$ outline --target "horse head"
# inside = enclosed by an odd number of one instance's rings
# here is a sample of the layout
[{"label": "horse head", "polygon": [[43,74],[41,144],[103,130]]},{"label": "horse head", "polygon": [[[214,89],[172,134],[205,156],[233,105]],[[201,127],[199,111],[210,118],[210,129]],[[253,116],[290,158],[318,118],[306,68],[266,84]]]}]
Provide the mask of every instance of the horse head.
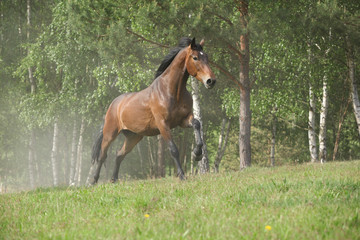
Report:
[{"label": "horse head", "polygon": [[195,42],[195,38],[193,38],[187,50],[187,54],[185,62],[186,66],[186,68],[189,74],[194,77],[198,80],[203,83],[206,88],[209,89],[213,88],[216,82],[215,76],[212,71],[209,65],[208,58],[207,54],[203,52],[204,40],[201,40],[200,44],[196,44]]}]

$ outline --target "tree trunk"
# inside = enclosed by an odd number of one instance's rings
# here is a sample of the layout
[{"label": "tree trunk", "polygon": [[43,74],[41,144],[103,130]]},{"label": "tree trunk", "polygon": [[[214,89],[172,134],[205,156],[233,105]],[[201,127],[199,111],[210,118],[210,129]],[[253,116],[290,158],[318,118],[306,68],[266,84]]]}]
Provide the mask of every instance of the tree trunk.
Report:
[{"label": "tree trunk", "polygon": [[312,85],[310,83],[309,90],[309,115],[308,130],[309,148],[311,160],[312,163],[316,162],[318,158],[317,150],[317,146],[315,128],[315,98],[314,93],[312,89]]},{"label": "tree trunk", "polygon": [[251,166],[251,145],[250,141],[251,133],[251,120],[250,99],[251,85],[250,87],[249,70],[250,51],[249,46],[249,29],[247,28],[248,20],[248,1],[240,1],[239,9],[240,15],[240,23],[242,31],[243,32],[240,36],[240,82],[241,86],[240,93],[240,97],[239,134],[239,146],[240,166],[240,170]]},{"label": "tree trunk", "polygon": [[[190,174],[193,175],[195,174],[194,169],[194,158],[193,154],[191,154],[190,161]],[[191,148],[192,149],[194,149],[194,143],[192,143]]]},{"label": "tree trunk", "polygon": [[33,159],[35,170],[34,174],[36,175],[35,181],[35,185],[40,183],[40,170],[38,162],[38,158],[37,157],[36,151],[32,152],[34,153],[34,161]]},{"label": "tree trunk", "polygon": [[28,169],[29,175],[30,187],[33,188],[35,187],[34,178],[34,151],[35,143],[34,145],[35,137],[35,132],[36,131],[32,130],[31,131],[29,142],[29,146],[28,163]]},{"label": "tree trunk", "polygon": [[149,164],[149,172],[150,178],[153,178],[155,175],[155,164],[154,157],[153,153],[152,146],[149,136],[147,139],[148,145]]},{"label": "tree trunk", "polygon": [[312,54],[311,47],[312,43],[310,38],[308,41],[308,59],[310,68],[309,73],[309,106],[308,127],[308,133],[309,149],[311,161],[313,163],[317,161],[318,159],[317,146],[316,131],[315,133],[316,123],[315,115],[316,107],[315,96],[313,91],[312,82],[312,75],[311,66],[313,57]]},{"label": "tree trunk", "polygon": [[160,177],[165,177],[165,143],[161,135],[158,135],[158,153],[157,151],[158,159],[158,166],[157,170],[158,170],[157,176]]},{"label": "tree trunk", "polygon": [[188,131],[184,131],[183,134],[184,135],[179,135],[179,140],[180,144],[179,151],[180,154],[179,159],[180,163],[183,168],[185,174],[187,173],[186,164],[186,155],[187,147]]},{"label": "tree trunk", "polygon": [[320,115],[319,144],[319,159],[321,163],[325,163],[326,161],[327,152],[326,145],[326,122],[328,107],[328,100],[327,81],[327,76],[325,75],[323,79],[323,92]]},{"label": "tree trunk", "polygon": [[143,175],[145,171],[144,170],[144,165],[143,167],[144,162],[144,158],[140,147],[140,143],[136,145],[137,147],[138,152],[140,159],[140,166],[142,175]]},{"label": "tree trunk", "polygon": [[[31,7],[30,0],[27,0],[27,38],[28,44],[30,41],[30,37],[31,19]],[[28,68],[29,79],[31,87],[31,93],[34,94],[36,90],[36,84],[33,76],[33,72],[31,67]],[[29,52],[28,53],[29,55]]]},{"label": "tree trunk", "polygon": [[77,122],[75,118],[73,125],[72,143],[71,149],[70,166],[69,183],[70,186],[74,186],[75,185],[74,176],[75,178],[76,162],[76,158],[75,160],[76,154],[76,145],[77,129]]},{"label": "tree trunk", "polygon": [[[320,115],[320,119],[319,140],[319,159],[321,163],[325,163],[327,159],[326,137],[327,133],[326,122],[327,118],[328,106],[328,77],[326,71],[325,74],[323,78],[322,99]],[[325,50],[325,54],[324,55],[326,60],[328,57],[328,55],[331,49],[331,39],[332,35],[331,28],[329,30],[329,35],[328,42],[329,47]]]},{"label": "tree trunk", "polygon": [[340,135],[343,121],[344,121],[348,108],[349,104],[351,100],[350,98],[347,102],[345,109],[343,113],[344,114],[341,114],[338,126],[338,129],[336,134],[334,147],[332,160],[335,161],[338,149],[340,139]]},{"label": "tree trunk", "polygon": [[347,62],[351,87],[351,95],[353,108],[357,125],[359,137],[360,137],[360,103],[358,93],[357,84],[355,78],[355,68],[354,55],[354,51],[350,42],[348,38],[346,38],[347,42],[347,53],[348,51],[347,58]]},{"label": "tree trunk", "polygon": [[202,152],[202,158],[198,163],[199,168],[199,172],[202,174],[208,172],[209,172],[209,163],[206,143],[204,135],[204,131],[200,107],[199,88],[198,81],[193,78],[191,78],[192,93],[193,103],[193,108],[194,118],[198,120],[200,123],[201,127],[200,131],[201,133],[201,137],[203,141]]},{"label": "tree trunk", "polygon": [[[230,130],[231,120],[224,117],[222,121],[221,132],[219,138],[218,148],[214,163],[214,171],[217,173],[219,173],[219,166],[225,152],[227,144],[227,142]],[[225,131],[225,127],[226,129],[226,134]]]},{"label": "tree trunk", "polygon": [[272,125],[272,135],[271,142],[270,159],[270,163],[273,168],[275,165],[275,150],[276,136],[277,118],[276,114],[277,110],[277,107],[275,107],[272,113],[273,117]]},{"label": "tree trunk", "polygon": [[[90,170],[89,171],[88,176],[85,183],[86,186],[90,186],[91,184],[91,182],[90,182],[92,179],[94,175],[96,168],[96,164],[91,164]],[[73,186],[72,184],[71,186]]]},{"label": "tree trunk", "polygon": [[77,148],[77,156],[76,169],[74,181],[77,186],[80,186],[81,180],[82,159],[83,139],[83,135],[85,128],[85,120],[83,116],[82,119],[80,127],[79,138]]},{"label": "tree trunk", "polygon": [[[1,6],[0,13],[0,20],[3,24],[4,22],[4,8],[5,7]],[[0,41],[3,43],[4,41],[4,27],[1,27],[0,34]],[[2,44],[1,43],[0,50],[0,55],[4,54],[3,53],[4,48],[4,44]]]},{"label": "tree trunk", "polygon": [[58,120],[59,119],[55,118],[53,135],[53,139],[51,155],[51,159],[53,176],[53,184],[54,186],[58,186],[59,181],[58,180],[58,166],[57,161],[58,143],[58,135],[59,137],[58,130]]},{"label": "tree trunk", "polygon": [[[28,165],[29,178],[30,182],[30,187],[33,188],[35,187],[34,176],[34,166],[35,158],[34,160],[35,150],[35,130],[31,129],[29,144]],[[30,0],[27,0],[27,41],[30,42],[30,37],[31,17],[31,7]],[[35,93],[36,88],[35,81],[33,77],[33,75],[31,67],[29,67],[28,70],[29,79],[31,90],[31,95],[34,95]],[[19,26],[19,34],[21,34],[21,29]]]},{"label": "tree trunk", "polygon": [[69,179],[69,150],[68,152],[69,146],[66,139],[65,138],[66,145],[65,143],[64,147],[61,147],[61,144],[59,148],[62,149],[62,168],[63,178],[61,182],[62,185],[66,185],[67,183],[67,179]]}]

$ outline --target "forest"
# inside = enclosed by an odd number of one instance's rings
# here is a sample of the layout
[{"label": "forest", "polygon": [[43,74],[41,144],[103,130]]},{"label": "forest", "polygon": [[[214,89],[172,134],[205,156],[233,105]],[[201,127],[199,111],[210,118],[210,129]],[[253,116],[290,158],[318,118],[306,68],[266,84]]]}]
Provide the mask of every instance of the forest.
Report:
[{"label": "forest", "polygon": [[[360,18],[360,2],[351,0],[316,0],[284,1],[240,0],[208,1],[114,0],[91,1],[81,0],[1,0],[0,5],[0,176],[1,192],[35,188],[41,186],[86,185],[92,173],[91,149],[104,121],[104,116],[112,100],[122,93],[138,91],[150,85],[161,62],[171,49],[177,45],[181,36],[205,40],[204,51],[209,55],[209,63],[217,79],[215,87],[209,91],[190,77],[187,87],[192,94],[195,108],[202,125],[204,143],[202,160],[196,163],[190,154],[195,142],[192,129],[173,128],[172,134],[180,152],[180,161],[187,175],[241,170],[253,165],[263,167],[305,163],[324,164],[330,161],[342,161],[360,159],[360,105],[357,86],[359,82]],[[126,158],[120,168],[120,179],[145,179],[176,175],[176,167],[161,137],[145,137]],[[121,146],[124,137],[119,136],[110,148],[100,181],[109,181],[117,151]]]}]

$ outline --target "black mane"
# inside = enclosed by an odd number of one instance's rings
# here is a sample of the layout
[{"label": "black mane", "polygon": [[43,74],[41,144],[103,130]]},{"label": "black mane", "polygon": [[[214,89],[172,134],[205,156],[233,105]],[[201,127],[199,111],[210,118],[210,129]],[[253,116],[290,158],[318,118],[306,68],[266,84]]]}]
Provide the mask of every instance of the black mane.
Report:
[{"label": "black mane", "polygon": [[[192,41],[193,40],[187,37],[184,37],[180,39],[178,46],[171,50],[170,52],[164,59],[156,72],[155,77],[155,79],[163,73],[171,63],[179,52],[186,47],[188,47],[191,43]],[[196,49],[194,50],[202,51],[202,47],[200,44],[196,44]],[[187,71],[186,70],[186,75],[188,75]]]}]

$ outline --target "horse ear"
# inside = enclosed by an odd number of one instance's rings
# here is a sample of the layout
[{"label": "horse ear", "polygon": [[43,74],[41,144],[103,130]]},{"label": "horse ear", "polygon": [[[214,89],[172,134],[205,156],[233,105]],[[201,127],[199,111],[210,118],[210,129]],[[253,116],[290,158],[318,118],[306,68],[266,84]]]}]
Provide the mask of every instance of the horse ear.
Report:
[{"label": "horse ear", "polygon": [[191,42],[191,49],[196,49],[195,37],[194,37]]},{"label": "horse ear", "polygon": [[200,42],[200,44],[203,48],[204,47],[205,41],[203,38]]}]

